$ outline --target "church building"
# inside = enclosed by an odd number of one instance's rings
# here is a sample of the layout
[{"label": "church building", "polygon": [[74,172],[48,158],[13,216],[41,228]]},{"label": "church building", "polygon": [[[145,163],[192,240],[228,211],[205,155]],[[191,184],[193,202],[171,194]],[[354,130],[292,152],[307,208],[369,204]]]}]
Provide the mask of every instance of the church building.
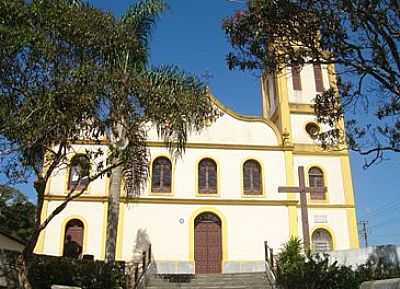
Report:
[{"label": "church building", "polygon": [[[154,129],[148,133],[148,144],[151,160],[149,164],[150,175],[145,188],[139,197],[127,198],[121,194],[116,255],[116,259],[129,261],[139,254],[145,243],[151,243],[153,258],[159,273],[218,273],[264,271],[264,240],[276,251],[292,236],[302,238],[302,217],[300,205],[300,194],[278,192],[278,186],[299,186],[298,167],[303,166],[305,173],[305,185],[312,188],[327,188],[326,190],[307,194],[308,225],[312,251],[325,251],[358,248],[359,244],[349,155],[347,150],[323,151],[318,144],[317,135],[325,127],[317,122],[312,106],[315,95],[335,85],[335,72],[332,66],[306,65],[301,70],[289,68],[277,74],[264,76],[261,82],[262,94],[262,116],[241,115],[230,110],[213,97],[214,102],[221,112],[221,116],[202,131],[189,135],[186,150],[180,158],[173,158]],[[80,255],[89,254],[100,260],[104,259],[105,252],[109,178],[105,177],[91,183],[83,196],[72,202],[52,221],[40,236],[36,249],[36,253],[60,256],[64,254],[64,245],[68,235],[81,247]],[[64,199],[67,191],[75,180],[73,169],[58,170],[51,178],[47,186],[42,218],[50,214]],[[101,144],[82,143],[76,145],[76,152],[83,151],[90,146],[100,147]]]}]

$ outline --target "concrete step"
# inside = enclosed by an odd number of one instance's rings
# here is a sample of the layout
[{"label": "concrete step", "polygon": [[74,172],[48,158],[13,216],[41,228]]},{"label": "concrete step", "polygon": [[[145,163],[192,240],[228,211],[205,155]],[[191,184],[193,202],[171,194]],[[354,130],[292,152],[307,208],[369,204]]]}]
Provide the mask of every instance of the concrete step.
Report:
[{"label": "concrete step", "polygon": [[253,286],[212,286],[214,287],[207,286],[186,286],[177,285],[173,286],[146,286],[146,289],[178,289],[176,288],[183,289],[273,289],[267,285]]},{"label": "concrete step", "polygon": [[183,289],[269,289],[269,283],[264,272],[258,272],[254,273],[241,273],[219,274],[182,275],[177,274],[165,275],[154,275],[149,280],[146,287],[148,289],[174,289],[178,288]]}]

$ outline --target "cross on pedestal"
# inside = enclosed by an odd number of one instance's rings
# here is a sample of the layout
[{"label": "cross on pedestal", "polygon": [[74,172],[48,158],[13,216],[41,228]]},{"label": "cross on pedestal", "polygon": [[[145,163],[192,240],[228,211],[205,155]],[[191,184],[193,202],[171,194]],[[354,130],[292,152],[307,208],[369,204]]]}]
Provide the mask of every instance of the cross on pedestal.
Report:
[{"label": "cross on pedestal", "polygon": [[278,193],[300,193],[300,203],[301,211],[302,227],[303,235],[304,249],[309,252],[310,248],[310,242],[309,223],[307,205],[307,193],[325,193],[328,189],[325,187],[306,187],[305,182],[304,166],[298,166],[299,187],[289,186],[284,186],[278,187]]}]

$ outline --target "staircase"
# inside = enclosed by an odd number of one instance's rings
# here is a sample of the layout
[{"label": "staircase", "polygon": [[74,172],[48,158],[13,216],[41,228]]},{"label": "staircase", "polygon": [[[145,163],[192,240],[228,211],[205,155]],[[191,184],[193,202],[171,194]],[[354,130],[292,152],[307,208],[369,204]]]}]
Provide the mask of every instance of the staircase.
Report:
[{"label": "staircase", "polygon": [[187,289],[274,289],[266,276],[265,272],[258,272],[256,273],[243,273],[221,274],[188,275],[155,275],[150,277],[147,284],[146,289],[172,289],[176,288]]}]

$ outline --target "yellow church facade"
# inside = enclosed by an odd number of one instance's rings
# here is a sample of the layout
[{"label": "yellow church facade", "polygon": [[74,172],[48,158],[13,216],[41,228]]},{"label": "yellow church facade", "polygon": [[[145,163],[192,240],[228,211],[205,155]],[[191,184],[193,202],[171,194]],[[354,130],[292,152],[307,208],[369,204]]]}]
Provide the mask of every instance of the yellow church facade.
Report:
[{"label": "yellow church facade", "polygon": [[[350,164],[348,150],[322,151],[315,139],[315,134],[324,127],[317,123],[312,106],[313,100],[319,91],[335,85],[334,69],[330,67],[318,67],[310,65],[299,71],[290,68],[276,75],[266,75],[262,81],[262,116],[246,116],[235,113],[214,99],[222,114],[216,121],[201,131],[189,136],[186,149],[181,158],[173,158],[154,130],[149,130],[148,141],[150,156],[148,183],[138,198],[127,198],[121,193],[116,255],[116,259],[129,261],[140,255],[146,244],[151,243],[153,256],[159,273],[202,273],[264,271],[264,241],[268,241],[270,247],[277,249],[292,236],[302,237],[302,222],[298,193],[278,193],[278,187],[298,185],[298,166],[304,166],[307,186],[325,186],[328,190],[323,194],[308,194],[309,229],[313,249],[319,251],[358,248],[359,244]],[[72,202],[52,221],[41,235],[35,252],[52,255],[63,255],[67,233],[78,239],[82,247],[82,254],[93,255],[95,259],[104,259],[105,253],[109,179],[105,177],[90,184],[87,192],[80,198]],[[54,173],[48,185],[42,218],[51,213],[63,200],[71,180],[71,172],[65,168]],[[80,143],[75,146],[76,152],[99,148],[101,144]]]}]

